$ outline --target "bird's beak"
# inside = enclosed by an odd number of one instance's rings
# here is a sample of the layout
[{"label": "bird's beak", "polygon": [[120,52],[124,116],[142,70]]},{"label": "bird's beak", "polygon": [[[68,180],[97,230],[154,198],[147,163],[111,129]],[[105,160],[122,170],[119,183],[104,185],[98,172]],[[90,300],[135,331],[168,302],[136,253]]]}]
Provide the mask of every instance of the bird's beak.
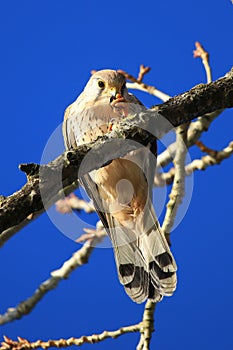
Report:
[{"label": "bird's beak", "polygon": [[110,91],[111,96],[110,100],[111,104],[113,101],[120,102],[124,101],[124,99],[121,93],[114,88],[113,87]]},{"label": "bird's beak", "polygon": [[117,90],[116,88],[111,88],[110,91],[111,97],[113,97],[115,99],[119,98],[120,96],[121,98],[121,95]]}]

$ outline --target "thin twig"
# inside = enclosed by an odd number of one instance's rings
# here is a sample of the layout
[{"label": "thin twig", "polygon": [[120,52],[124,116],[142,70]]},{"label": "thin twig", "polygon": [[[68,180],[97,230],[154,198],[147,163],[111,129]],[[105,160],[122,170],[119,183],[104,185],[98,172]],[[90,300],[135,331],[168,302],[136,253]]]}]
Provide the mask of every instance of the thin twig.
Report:
[{"label": "thin twig", "polygon": [[233,155],[233,141],[231,141],[227,147],[222,150],[218,151],[215,152],[215,154],[203,156],[201,159],[196,159],[194,160],[189,164],[185,167],[186,174],[189,175],[195,170],[205,170],[207,167],[219,164],[224,160],[228,158],[232,155]]},{"label": "thin twig", "polygon": [[[204,156],[200,159],[196,159],[194,160],[190,163],[185,166],[185,175],[188,176],[192,174],[195,170],[206,170],[207,167],[220,164],[222,161],[228,158],[232,155],[233,155],[233,141],[231,141],[228,146],[223,149],[224,150],[217,151],[213,151],[214,153]],[[155,177],[155,185],[159,187],[160,186],[164,186],[172,183],[174,179],[175,172],[175,168],[173,166],[168,172],[162,173],[157,173]]]},{"label": "thin twig", "polygon": [[207,78],[207,83],[209,83],[212,81],[212,77],[211,68],[209,64],[209,54],[199,42],[195,42],[196,50],[193,51],[194,57],[195,58],[200,57],[202,60],[203,66],[204,66]]},{"label": "thin twig", "polygon": [[[118,72],[119,72],[125,76],[127,80],[131,81],[133,83],[127,83],[127,88],[130,89],[138,90],[146,92],[160,99],[165,102],[166,101],[170,98],[170,96],[164,93],[153,86],[148,85],[142,82],[142,79],[145,73],[142,75],[143,74],[139,72],[139,74],[138,78],[136,78],[130,74],[123,70],[118,70]],[[143,66],[147,71],[146,71],[147,73],[150,69],[149,67],[145,67]],[[141,71],[141,66],[140,69]]]},{"label": "thin twig", "polygon": [[70,195],[64,198],[57,201],[56,204],[56,210],[61,213],[63,214],[72,212],[73,209],[78,210],[83,210],[87,213],[90,213],[95,212],[94,206],[93,206],[92,202],[88,202],[82,199],[81,199],[73,193],[70,194]]},{"label": "thin twig", "polygon": [[137,82],[133,83],[127,83],[127,88],[130,89],[134,90],[138,90],[149,93],[150,94],[158,98],[162,101],[166,101],[171,98],[170,97],[169,95],[159,90],[153,86],[145,84],[146,83],[140,83]]},{"label": "thin twig", "polygon": [[147,67],[142,64],[141,63],[137,79],[138,82],[142,82],[142,81],[144,77],[151,69],[150,67]]},{"label": "thin twig", "polygon": [[31,342],[24,338],[18,337],[18,341],[14,341],[8,337],[4,336],[4,340],[1,344],[0,350],[14,350],[33,349],[40,348],[47,349],[52,347],[61,348],[68,347],[73,345],[80,346],[86,343],[90,343],[91,344],[103,341],[104,340],[110,338],[114,339],[124,334],[136,332],[140,332],[141,324],[140,323],[133,325],[119,328],[118,330],[112,331],[104,331],[99,334],[95,334],[87,336],[83,336],[79,338],[72,337],[68,339],[50,340],[46,341],[38,340],[34,342]]},{"label": "thin twig", "polygon": [[205,145],[204,145],[202,141],[198,140],[199,141],[195,141],[197,142],[195,143],[197,147],[199,147],[200,150],[205,153],[209,154],[211,156],[215,157],[215,156],[217,152],[217,151],[210,148]]},{"label": "thin twig", "polygon": [[104,231],[104,227],[101,221],[98,221],[96,224],[96,229],[85,228],[82,230],[86,233],[83,234],[77,239],[76,240],[77,243],[83,243],[89,240],[93,240],[100,232],[101,236],[107,236],[107,233],[105,229]]}]

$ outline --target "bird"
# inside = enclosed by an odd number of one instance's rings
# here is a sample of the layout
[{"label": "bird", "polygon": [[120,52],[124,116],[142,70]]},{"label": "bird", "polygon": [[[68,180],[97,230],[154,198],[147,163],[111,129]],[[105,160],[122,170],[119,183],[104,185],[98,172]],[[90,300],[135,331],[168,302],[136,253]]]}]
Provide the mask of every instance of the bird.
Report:
[{"label": "bird", "polygon": [[[82,176],[78,179],[93,202],[96,211],[102,222],[112,243],[119,280],[129,297],[138,304],[148,300],[155,302],[161,301],[164,296],[171,296],[176,289],[177,279],[176,273],[177,266],[155,213],[152,201],[153,178],[155,173],[157,145],[155,141],[141,147],[121,157],[113,160],[106,165]],[[67,150],[75,149],[79,146],[93,141],[109,132],[118,123],[124,118],[146,111],[146,107],[132,94],[127,91],[125,76],[116,70],[104,69],[93,73],[79,97],[65,110],[63,125],[63,132],[64,142]]]}]

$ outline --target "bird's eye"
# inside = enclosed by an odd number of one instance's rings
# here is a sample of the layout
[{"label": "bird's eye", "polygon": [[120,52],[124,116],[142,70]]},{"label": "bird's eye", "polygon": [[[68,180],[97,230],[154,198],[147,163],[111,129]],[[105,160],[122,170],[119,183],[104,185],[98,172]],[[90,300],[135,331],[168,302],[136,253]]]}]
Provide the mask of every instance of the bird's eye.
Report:
[{"label": "bird's eye", "polygon": [[99,80],[98,83],[98,85],[100,89],[104,89],[105,87],[105,83],[101,80]]}]

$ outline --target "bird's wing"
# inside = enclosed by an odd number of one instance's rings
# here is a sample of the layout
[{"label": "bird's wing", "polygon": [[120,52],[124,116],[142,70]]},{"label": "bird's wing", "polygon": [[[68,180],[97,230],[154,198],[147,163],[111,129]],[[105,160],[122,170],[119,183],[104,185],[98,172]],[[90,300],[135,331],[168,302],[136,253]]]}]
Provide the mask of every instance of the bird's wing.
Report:
[{"label": "bird's wing", "polygon": [[77,121],[78,116],[75,112],[75,103],[74,103],[67,107],[65,111],[63,124],[62,125],[62,130],[65,147],[68,150],[77,148],[77,127],[74,125],[78,126]]}]

